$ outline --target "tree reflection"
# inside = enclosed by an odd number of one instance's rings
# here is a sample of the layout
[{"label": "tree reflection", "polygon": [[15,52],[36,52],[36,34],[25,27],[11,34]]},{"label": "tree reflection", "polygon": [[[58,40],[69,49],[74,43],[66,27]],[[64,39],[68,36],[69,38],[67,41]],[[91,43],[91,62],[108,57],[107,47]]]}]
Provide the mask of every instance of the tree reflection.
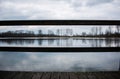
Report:
[{"label": "tree reflection", "polygon": [[14,45],[12,46],[16,45],[17,47],[17,45],[24,46],[32,46],[30,47],[35,46],[39,46],[37,47],[42,46],[43,46],[50,47],[48,46],[52,47],[50,46],[56,47],[54,46],[58,47],[56,46],[61,47],[61,46],[65,47],[63,46],[68,47],[119,47],[120,45],[120,39],[118,38],[56,38],[58,39],[54,38],[56,39],[52,38],[54,39],[0,39],[0,46],[9,45],[7,46],[11,45],[10,46]]}]

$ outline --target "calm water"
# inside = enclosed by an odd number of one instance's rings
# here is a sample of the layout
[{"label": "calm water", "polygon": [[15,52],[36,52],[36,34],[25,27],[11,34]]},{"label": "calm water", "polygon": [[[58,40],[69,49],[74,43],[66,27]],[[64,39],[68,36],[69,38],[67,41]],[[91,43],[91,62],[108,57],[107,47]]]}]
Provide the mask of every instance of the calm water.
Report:
[{"label": "calm water", "polygon": [[0,46],[26,46],[41,47],[39,46],[48,47],[120,47],[120,38],[48,38],[50,39],[46,38],[21,38],[17,39],[19,38],[14,39],[10,39],[6,38],[7,39],[0,39]]},{"label": "calm water", "polygon": [[[118,52],[103,52],[91,53],[93,52],[85,53],[74,53],[76,52],[70,53],[63,53],[65,52],[59,53],[47,53],[38,52],[40,53],[26,52],[0,52],[0,70],[13,71],[81,71],[79,72],[86,71],[119,71],[120,63],[120,53]],[[107,39],[103,38],[48,38],[21,38],[11,39],[5,38],[7,39],[0,39],[0,46],[31,46],[38,47],[42,46],[51,47],[57,46],[60,47],[64,46],[62,47],[119,47],[120,45],[120,39],[118,38],[111,38]]]},{"label": "calm water", "polygon": [[82,71],[80,72],[85,71],[118,71],[120,66],[120,53],[116,52],[118,53],[113,52],[107,53],[89,53],[57,53],[41,53],[19,52],[0,52],[0,70],[19,71]]}]

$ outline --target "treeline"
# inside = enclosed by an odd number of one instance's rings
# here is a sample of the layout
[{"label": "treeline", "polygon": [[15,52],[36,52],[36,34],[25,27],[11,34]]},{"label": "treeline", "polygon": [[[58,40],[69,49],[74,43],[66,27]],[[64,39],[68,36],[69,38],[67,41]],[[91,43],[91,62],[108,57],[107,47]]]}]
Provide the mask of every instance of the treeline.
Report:
[{"label": "treeline", "polygon": [[[56,36],[53,34],[44,34],[42,33],[36,34],[32,31],[25,31],[25,33],[22,29],[22,31],[14,31],[2,32],[0,33],[0,37],[43,37]],[[40,29],[39,31],[41,31]]]},{"label": "treeline", "polygon": [[[92,27],[90,32],[88,33],[84,32],[83,31],[81,35],[72,35],[75,37],[120,37],[120,26],[116,25],[118,26],[107,26],[109,27],[105,29],[104,27]],[[103,32],[103,30],[104,30],[104,31]]]},{"label": "treeline", "polygon": [[62,29],[57,29],[56,32],[52,30],[48,30],[47,34],[43,33],[43,31],[42,30],[38,30],[38,33],[36,34],[35,35],[34,31],[28,31],[20,30],[12,31],[2,32],[0,33],[0,37],[120,37],[120,26],[116,25],[118,26],[108,26],[108,28],[104,29],[104,27],[99,27],[95,26],[97,27],[92,27],[90,31],[88,32],[83,32],[80,34],[74,34],[72,29],[65,29],[64,32],[65,30],[64,34]]}]

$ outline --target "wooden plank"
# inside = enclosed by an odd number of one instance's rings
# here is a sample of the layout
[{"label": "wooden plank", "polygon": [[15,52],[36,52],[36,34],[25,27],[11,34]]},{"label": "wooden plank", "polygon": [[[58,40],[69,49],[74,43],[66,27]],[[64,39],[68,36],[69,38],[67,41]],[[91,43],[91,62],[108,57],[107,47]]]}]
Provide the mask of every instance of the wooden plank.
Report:
[{"label": "wooden plank", "polygon": [[37,73],[33,74],[35,73],[33,73],[32,79],[41,79],[43,74],[44,73],[41,72]]},{"label": "wooden plank", "polygon": [[120,52],[120,47],[0,47],[0,51],[16,52],[69,52],[67,53],[72,52]]},{"label": "wooden plank", "polygon": [[106,79],[115,79],[111,74],[111,73],[106,74],[106,72],[104,75]]},{"label": "wooden plank", "polygon": [[87,73],[87,75],[88,79],[97,79],[94,73],[89,73],[91,72]]},{"label": "wooden plank", "polygon": [[24,73],[20,72],[18,73],[16,73],[15,77],[12,79],[22,79]]},{"label": "wooden plank", "polygon": [[111,75],[116,79],[120,79],[120,73],[112,73]]},{"label": "wooden plank", "polygon": [[31,73],[27,72],[26,73],[25,72],[21,78],[22,79],[31,79],[33,75],[31,71]]},{"label": "wooden plank", "polygon": [[60,79],[60,72],[52,72],[51,75],[51,79]]},{"label": "wooden plank", "polygon": [[16,25],[14,26],[19,25],[120,25],[120,20],[2,20],[4,21],[0,21],[0,26],[11,26]]},{"label": "wooden plank", "polygon": [[12,72],[4,72],[2,73],[1,71],[0,75],[0,79],[11,79],[18,73]]},{"label": "wooden plank", "polygon": [[106,79],[104,75],[105,74],[100,72],[101,73],[96,72],[98,73],[95,73],[97,79]]},{"label": "wooden plank", "polygon": [[88,79],[88,78],[85,72],[78,72],[77,74],[79,79]]},{"label": "wooden plank", "polygon": [[52,73],[44,72],[42,77],[40,78],[43,79],[51,79],[51,74]]},{"label": "wooden plank", "polygon": [[74,73],[69,73],[69,79],[79,79],[79,77]]},{"label": "wooden plank", "polygon": [[0,74],[0,79],[120,79],[120,72],[13,72],[1,71]]},{"label": "wooden plank", "polygon": [[69,73],[63,72],[59,73],[60,76],[59,79],[69,79]]}]

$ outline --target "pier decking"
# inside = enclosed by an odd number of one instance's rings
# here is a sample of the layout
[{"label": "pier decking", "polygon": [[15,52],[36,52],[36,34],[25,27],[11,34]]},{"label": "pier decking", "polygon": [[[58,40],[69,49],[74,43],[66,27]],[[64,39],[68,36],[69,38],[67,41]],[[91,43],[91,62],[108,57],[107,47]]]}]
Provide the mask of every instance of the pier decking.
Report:
[{"label": "pier decking", "polygon": [[1,71],[0,74],[0,79],[120,79],[120,72],[15,72],[5,71]]}]

